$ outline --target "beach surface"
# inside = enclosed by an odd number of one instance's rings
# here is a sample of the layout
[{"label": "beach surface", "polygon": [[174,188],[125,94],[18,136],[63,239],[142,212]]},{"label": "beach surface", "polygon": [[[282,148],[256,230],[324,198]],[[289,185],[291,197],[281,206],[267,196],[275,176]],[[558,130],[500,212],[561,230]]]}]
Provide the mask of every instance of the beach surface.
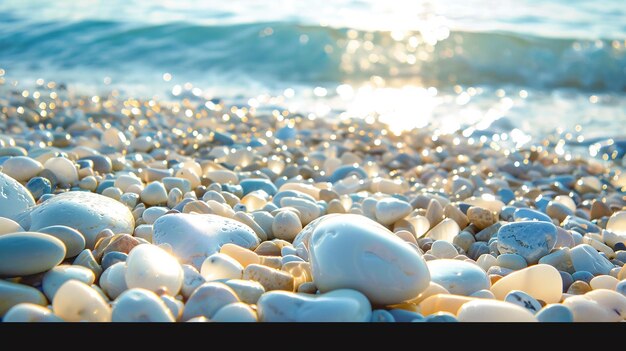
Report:
[{"label": "beach surface", "polygon": [[[1,313],[5,321],[381,321],[621,321],[626,315],[626,268],[626,216],[623,193],[626,177],[620,164],[559,152],[564,145],[543,140],[521,149],[501,142],[464,137],[462,133],[444,134],[428,126],[398,133],[377,120],[316,118],[282,109],[267,111],[209,101],[202,104],[185,99],[171,101],[141,100],[117,94],[105,96],[74,96],[52,82],[43,82],[31,96],[17,92],[3,98],[1,147],[0,250],[0,276]],[[34,112],[45,103],[47,114]]]}]

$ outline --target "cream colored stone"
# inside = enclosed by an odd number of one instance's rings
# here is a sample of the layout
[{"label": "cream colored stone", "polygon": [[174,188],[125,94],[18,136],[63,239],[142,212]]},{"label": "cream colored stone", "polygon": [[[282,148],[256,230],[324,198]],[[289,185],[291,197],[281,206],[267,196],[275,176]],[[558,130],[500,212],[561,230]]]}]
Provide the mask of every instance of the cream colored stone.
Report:
[{"label": "cream colored stone", "polygon": [[537,322],[537,320],[531,312],[524,308],[511,303],[489,299],[479,299],[468,302],[459,308],[457,318],[462,322]]},{"label": "cream colored stone", "polygon": [[475,300],[475,298],[457,295],[448,294],[444,293],[438,293],[430,296],[424,299],[419,305],[422,315],[427,316],[439,312],[448,312],[456,315],[460,307],[466,303]]},{"label": "cream colored stone", "polygon": [[250,264],[244,269],[243,279],[256,281],[262,284],[266,291],[281,290],[294,291],[295,289],[293,276],[287,272],[282,271],[258,264]]},{"label": "cream colored stone", "polygon": [[71,322],[87,321],[92,322],[109,322],[111,319],[111,309],[108,303],[103,299],[101,295],[88,285],[77,280],[69,280],[62,285],[57,291],[52,304],[54,313],[58,316],[66,321]]},{"label": "cream colored stone", "polygon": [[7,234],[24,231],[24,229],[16,222],[8,218],[2,217],[0,217],[0,235]]},{"label": "cream colored stone", "polygon": [[285,240],[290,242],[294,240],[297,235],[302,229],[302,224],[300,219],[297,215],[290,211],[280,211],[275,215],[274,220],[272,224],[272,230],[274,237],[280,239]]},{"label": "cream colored stone", "polygon": [[449,242],[453,242],[454,238],[460,231],[458,224],[453,220],[449,218],[445,218],[430,230],[426,233],[426,237],[432,238],[434,240],[444,240]]},{"label": "cream colored stone", "polygon": [[609,275],[601,275],[595,277],[590,281],[590,285],[594,290],[598,289],[602,289],[615,290],[616,287],[619,282],[619,280]]},{"label": "cream colored stone", "polygon": [[562,288],[562,279],[559,273],[554,267],[544,264],[537,264],[518,271],[513,272],[497,281],[490,289],[494,294],[498,300],[503,300],[510,291],[516,290],[520,290],[525,292],[536,299],[541,300],[547,303],[556,303],[561,300]]},{"label": "cream colored stone", "polygon": [[236,260],[228,255],[220,253],[216,253],[208,257],[207,257],[202,265],[200,272],[206,281],[210,281],[226,279],[240,279],[243,274],[243,266]]},{"label": "cream colored stone", "polygon": [[178,294],[182,286],[184,274],[180,264],[174,257],[164,250],[156,246],[149,244],[135,246],[129,253],[126,263],[127,269],[126,268],[125,279],[126,283],[129,288],[142,288],[156,292],[165,289],[169,294],[174,295]]}]

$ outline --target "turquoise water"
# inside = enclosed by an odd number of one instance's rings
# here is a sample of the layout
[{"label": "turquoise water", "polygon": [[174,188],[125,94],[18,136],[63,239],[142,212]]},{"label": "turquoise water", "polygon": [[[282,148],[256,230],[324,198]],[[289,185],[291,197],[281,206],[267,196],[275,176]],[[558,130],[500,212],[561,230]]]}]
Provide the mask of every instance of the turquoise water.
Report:
[{"label": "turquoise water", "polygon": [[517,128],[520,144],[530,134],[577,130],[587,137],[621,137],[621,127],[626,121],[626,5],[624,1],[455,0],[441,1],[278,1],[264,2],[248,0],[210,1],[91,0],[81,1],[3,0],[0,4],[0,65],[7,81],[26,87],[38,78],[57,80],[82,89],[122,89],[139,95],[168,97],[186,95],[202,98],[222,97],[254,104],[275,103],[321,115],[378,116],[401,130],[431,123],[441,125],[442,131],[499,129],[510,131]]}]

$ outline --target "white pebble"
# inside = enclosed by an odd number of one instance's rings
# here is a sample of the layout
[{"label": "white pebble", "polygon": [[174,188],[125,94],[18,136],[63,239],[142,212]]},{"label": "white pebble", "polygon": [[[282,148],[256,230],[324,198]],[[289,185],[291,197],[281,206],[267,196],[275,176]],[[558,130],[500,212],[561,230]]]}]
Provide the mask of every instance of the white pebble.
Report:
[{"label": "white pebble", "polygon": [[74,184],[78,182],[78,173],[76,168],[74,164],[69,159],[61,157],[54,157],[47,160],[44,164],[44,168],[50,170],[56,176],[58,181],[60,184],[69,185]]},{"label": "white pebble", "polygon": [[16,156],[8,159],[2,164],[2,172],[21,182],[26,182],[32,178],[38,175],[44,168],[40,162],[29,157],[23,156]]},{"label": "white pebble", "polygon": [[127,284],[129,288],[144,288],[156,292],[165,289],[170,295],[176,295],[180,291],[183,281],[183,271],[178,261],[168,253],[159,247],[149,244],[142,244],[134,247],[130,252],[126,261],[127,267],[125,278]]},{"label": "white pebble", "polygon": [[247,304],[240,302],[235,303],[229,304],[219,309],[215,314],[212,319],[212,321],[217,322],[257,322],[257,317],[256,312]]},{"label": "white pebble", "polygon": [[99,284],[102,289],[108,297],[112,299],[116,299],[121,293],[128,289],[125,278],[126,270],[126,262],[117,262],[111,266],[106,269],[102,274],[99,280]]},{"label": "white pebble", "polygon": [[200,273],[206,281],[211,281],[225,279],[240,279],[242,276],[244,267],[235,259],[225,254],[220,253],[216,253],[206,258],[201,267]]},{"label": "white pebble", "polygon": [[167,306],[154,292],[145,289],[135,288],[124,292],[117,298],[113,304],[112,313],[112,322],[175,322],[174,317]]},{"label": "white pebble", "polygon": [[285,240],[290,242],[294,240],[297,235],[302,229],[302,224],[299,217],[291,211],[279,211],[274,218],[272,225],[272,230],[274,237],[280,239]]},{"label": "white pebble", "polygon": [[69,280],[62,285],[58,290],[52,303],[54,313],[61,318],[69,322],[78,322],[82,321],[97,322],[109,322],[111,319],[111,309],[108,304],[98,292],[86,284],[76,280]]},{"label": "white pebble", "polygon": [[150,206],[155,205],[163,204],[167,203],[168,197],[166,190],[162,183],[157,181],[154,181],[147,185],[142,191],[140,195],[141,199],[145,204]]},{"label": "white pebble", "polygon": [[54,314],[51,310],[45,307],[30,303],[21,303],[14,306],[4,315],[3,320],[4,323],[10,322],[17,323],[34,322],[38,323],[43,322],[63,322],[63,319]]},{"label": "white pebble", "polygon": [[182,320],[185,321],[195,317],[202,316],[211,319],[218,310],[229,304],[239,302],[239,300],[235,292],[225,284],[217,282],[207,282],[198,287],[190,297],[187,302],[183,314]]},{"label": "white pebble", "polygon": [[70,280],[77,280],[89,285],[93,284],[95,280],[95,274],[89,269],[85,267],[76,265],[61,265],[56,267],[55,267],[45,273],[42,282],[42,287],[45,294],[50,301],[52,301],[59,288],[66,282]]}]

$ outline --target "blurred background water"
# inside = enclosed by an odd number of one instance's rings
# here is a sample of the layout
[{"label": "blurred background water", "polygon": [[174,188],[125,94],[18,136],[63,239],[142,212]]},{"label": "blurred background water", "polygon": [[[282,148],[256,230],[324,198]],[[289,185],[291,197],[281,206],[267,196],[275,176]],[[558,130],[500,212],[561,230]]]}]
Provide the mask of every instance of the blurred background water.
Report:
[{"label": "blurred background water", "polygon": [[217,97],[257,107],[278,105],[318,116],[380,118],[398,131],[433,124],[443,133],[461,131],[466,135],[511,138],[521,146],[534,136],[557,132],[594,150],[594,142],[610,143],[626,136],[622,127],[626,121],[626,3],[622,0],[428,0],[335,0],[331,1],[287,0],[263,1],[249,0],[209,1],[180,0],[2,0],[0,4],[0,72],[7,88],[33,87],[38,78],[68,83],[71,89],[99,93],[113,89],[138,96],[166,98],[190,97],[201,101]]}]

